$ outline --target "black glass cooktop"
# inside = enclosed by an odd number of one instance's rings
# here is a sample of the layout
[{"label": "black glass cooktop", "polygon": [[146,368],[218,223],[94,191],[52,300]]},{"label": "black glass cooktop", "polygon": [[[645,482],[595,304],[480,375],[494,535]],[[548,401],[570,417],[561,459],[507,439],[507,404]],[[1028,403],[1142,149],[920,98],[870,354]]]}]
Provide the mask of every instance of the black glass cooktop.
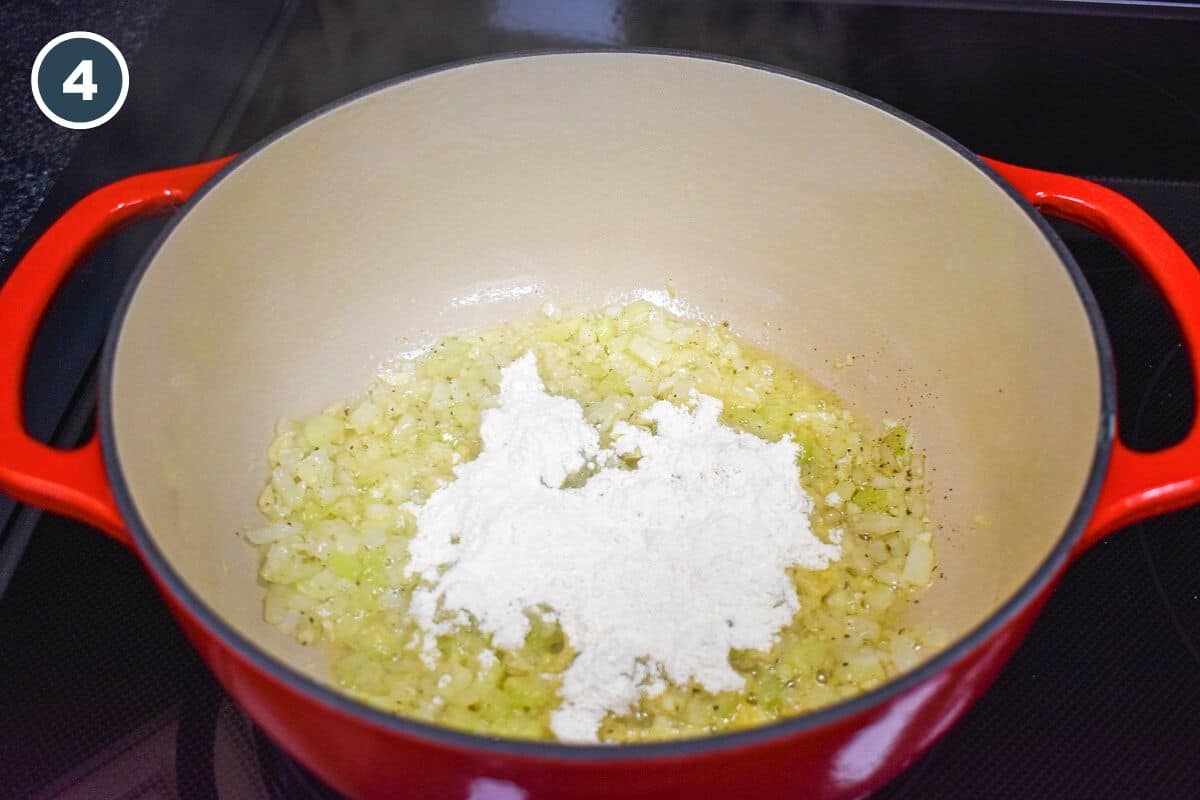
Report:
[{"label": "black glass cooktop", "polygon": [[[718,52],[790,67],[859,89],[938,126],[979,152],[1023,164],[1094,176],[1138,200],[1200,260],[1200,10],[1179,3],[767,3],[474,0],[453,3],[297,0],[277,3],[176,3],[168,7],[131,64],[133,93],[118,119],[84,137],[16,246],[17,252],[84,191],[123,175],[235,151],[315,107],[371,83],[434,64],[492,53],[537,48],[654,46]],[[218,688],[180,635],[135,558],[83,525],[0,504],[0,796],[62,798],[294,798],[334,796],[270,743]],[[880,798],[1196,798],[1200,787],[1200,509],[1137,525],[1100,545],[1073,566],[1026,642],[994,687],[932,751],[882,793]],[[1118,363],[1121,425],[1132,444],[1155,448],[1180,438],[1190,422],[1194,400],[1178,335],[1154,291],[1118,252],[1078,227],[1056,223],[1085,272],[1108,322]],[[39,342],[27,391],[30,425],[47,438],[66,444],[85,434],[94,405],[93,362],[117,292],[157,226],[149,222],[120,236],[91,259],[58,301]],[[71,11],[59,9],[66,30],[72,29]]]}]

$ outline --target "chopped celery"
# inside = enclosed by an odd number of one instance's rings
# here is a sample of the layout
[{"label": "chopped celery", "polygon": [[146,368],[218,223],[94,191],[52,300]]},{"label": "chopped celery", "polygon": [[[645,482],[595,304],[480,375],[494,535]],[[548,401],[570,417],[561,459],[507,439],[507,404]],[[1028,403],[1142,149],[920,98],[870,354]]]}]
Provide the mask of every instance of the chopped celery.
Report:
[{"label": "chopped celery", "polygon": [[578,655],[560,624],[531,612],[529,634],[516,650],[495,649],[489,636],[471,623],[436,637],[434,668],[422,660],[423,634],[408,611],[417,576],[406,573],[413,522],[405,503],[420,503],[454,476],[454,466],[479,454],[481,416],[495,403],[501,368],[530,349],[537,353],[540,376],[553,393],[574,398],[607,442],[616,421],[645,425],[640,413],[659,399],[685,404],[694,388],[724,403],[723,424],[773,441],[788,434],[796,444],[801,483],[815,504],[809,522],[823,541],[840,541],[843,557],[827,570],[791,569],[798,611],[766,650],[731,650],[728,663],[745,682],[739,691],[712,692],[695,683],[670,684],[603,721],[603,739],[618,742],[678,738],[741,728],[808,711],[869,688],[911,666],[947,641],[946,634],[904,621],[910,600],[928,584],[937,568],[924,495],[924,464],[905,425],[870,433],[831,394],[787,363],[733,336],[727,328],[676,318],[643,300],[618,309],[540,318],[444,339],[421,356],[401,364],[355,401],[280,427],[268,451],[272,479],[262,494],[263,528],[246,536],[260,551],[266,621],[303,643],[324,642],[336,682],[354,696],[385,710],[491,736],[548,739],[550,715],[560,704],[560,684]]},{"label": "chopped celery", "polygon": [[888,501],[889,499],[887,490],[869,486],[859,488],[855,491],[852,497],[853,502],[864,510],[881,511],[886,511],[888,507]]},{"label": "chopped celery", "polygon": [[327,563],[328,569],[336,575],[353,581],[360,575],[362,564],[356,556],[338,552],[334,552],[330,557]]},{"label": "chopped celery", "polygon": [[889,449],[894,456],[899,457],[905,455],[908,451],[909,432],[907,427],[901,425],[893,427],[885,433],[880,442]]},{"label": "chopped celery", "polygon": [[778,708],[782,699],[784,683],[774,672],[769,672],[757,678],[756,693],[758,703],[764,710],[772,711]]},{"label": "chopped celery", "polygon": [[617,371],[609,371],[601,381],[601,387],[615,394],[622,394],[628,391],[628,385],[625,377]]}]

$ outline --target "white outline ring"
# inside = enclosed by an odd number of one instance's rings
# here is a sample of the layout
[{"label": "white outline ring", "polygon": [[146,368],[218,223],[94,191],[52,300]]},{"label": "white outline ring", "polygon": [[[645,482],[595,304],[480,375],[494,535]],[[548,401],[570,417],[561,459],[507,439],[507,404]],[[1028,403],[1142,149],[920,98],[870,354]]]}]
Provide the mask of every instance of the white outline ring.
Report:
[{"label": "white outline ring", "polygon": [[[122,108],[127,97],[130,83],[128,67],[123,54],[110,40],[98,34],[87,31],[73,31],[57,36],[44,45],[38,54],[33,64],[31,74],[31,86],[34,99],[38,107],[46,117],[60,126],[74,130],[87,130],[101,126],[113,118]],[[42,63],[51,50],[60,43],[71,39],[85,39],[97,42],[106,48],[115,58],[118,64],[122,79],[122,86],[115,104],[103,115],[93,120],[79,122],[66,119],[53,112],[44,101],[38,83],[38,77]]]}]

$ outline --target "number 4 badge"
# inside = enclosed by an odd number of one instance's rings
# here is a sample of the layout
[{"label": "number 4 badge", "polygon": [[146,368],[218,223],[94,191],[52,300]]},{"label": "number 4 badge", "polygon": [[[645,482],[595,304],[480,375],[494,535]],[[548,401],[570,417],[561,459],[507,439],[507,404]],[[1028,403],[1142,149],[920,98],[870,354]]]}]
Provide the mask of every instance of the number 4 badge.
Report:
[{"label": "number 4 badge", "polygon": [[34,62],[31,74],[32,98],[46,117],[60,126],[76,130],[84,130],[100,126],[114,117],[124,104],[129,88],[129,75],[127,65],[121,51],[105,37],[86,31],[75,31],[55,37],[42,48]]}]

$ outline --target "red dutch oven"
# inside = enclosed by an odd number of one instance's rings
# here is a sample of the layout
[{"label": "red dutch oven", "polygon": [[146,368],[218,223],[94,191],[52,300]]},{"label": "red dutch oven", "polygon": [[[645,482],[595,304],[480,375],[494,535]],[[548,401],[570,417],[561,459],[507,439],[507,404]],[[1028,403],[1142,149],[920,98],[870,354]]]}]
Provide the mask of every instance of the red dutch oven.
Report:
[{"label": "red dutch oven", "polygon": [[[899,773],[960,717],[1003,667],[1072,558],[1125,524],[1187,505],[1200,497],[1200,431],[1159,453],[1134,452],[1116,435],[1114,368],[1097,308],[1072,257],[1036,210],[1082,223],[1118,245],[1160,288],[1184,333],[1195,376],[1200,327],[1200,275],[1180,247],[1134,203],[1086,180],[979,159],[945,136],[878,102],[810,78],[735,61],[661,52],[591,52],[496,58],[428,72],[368,90],[309,116],[236,158],[135,176],[99,189],[76,204],[33,245],[0,291],[0,488],[22,501],[85,521],[129,547],[146,565],[184,631],[226,689],[279,744],[332,786],[352,797],[541,798],[709,796],[842,798],[865,795]],[[914,614],[952,634],[951,644],[912,670],[861,696],[759,729],[682,742],[628,746],[574,746],[489,739],[388,715],[338,693],[319,651],[303,649],[263,622],[255,553],[234,534],[256,518],[254,499],[266,478],[265,450],[277,418],[311,412],[366,385],[381,359],[432,336],[531,313],[541,302],[594,303],[670,280],[680,296],[803,366],[869,416],[909,419],[929,463],[940,575]],[[169,211],[176,216],[145,258],[125,294],[105,346],[98,437],[75,451],[55,451],[23,431],[20,382],[36,327],[55,290],[88,250],[128,222]],[[831,360],[855,353],[855,366],[834,370]]]}]

